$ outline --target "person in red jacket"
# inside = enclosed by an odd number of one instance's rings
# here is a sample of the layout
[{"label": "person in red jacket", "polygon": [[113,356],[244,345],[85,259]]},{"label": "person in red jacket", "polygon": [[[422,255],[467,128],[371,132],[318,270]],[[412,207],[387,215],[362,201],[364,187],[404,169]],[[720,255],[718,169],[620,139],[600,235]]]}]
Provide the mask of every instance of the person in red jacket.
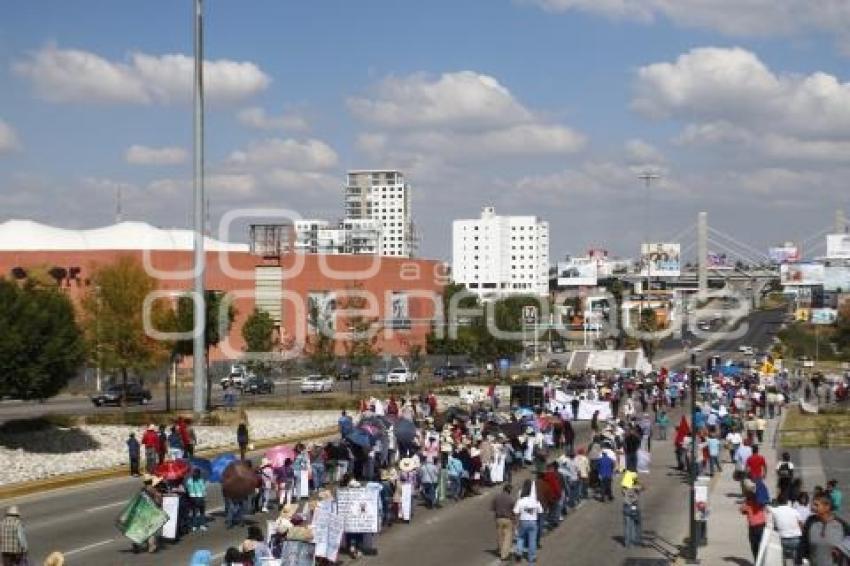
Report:
[{"label": "person in red jacket", "polygon": [[145,468],[148,474],[152,474],[157,462],[157,455],[159,447],[159,440],[155,425],[150,424],[142,436],[141,442],[144,447],[145,453]]},{"label": "person in red jacket", "polygon": [[748,458],[745,464],[750,479],[754,481],[765,478],[767,470],[766,460],[759,452],[759,446],[754,444],[752,447],[753,454]]},{"label": "person in red jacket", "polygon": [[550,530],[556,528],[562,520],[563,500],[563,491],[562,478],[558,471],[558,466],[557,462],[552,462],[547,465],[547,470],[541,475],[541,479],[548,485],[552,492],[552,499],[555,503],[548,509],[547,517],[548,527]]}]

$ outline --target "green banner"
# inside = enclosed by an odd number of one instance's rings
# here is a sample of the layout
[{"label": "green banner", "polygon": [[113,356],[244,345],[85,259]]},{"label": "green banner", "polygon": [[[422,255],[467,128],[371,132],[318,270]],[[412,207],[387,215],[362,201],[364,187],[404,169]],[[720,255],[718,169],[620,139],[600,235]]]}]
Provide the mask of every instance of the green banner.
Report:
[{"label": "green banner", "polygon": [[116,526],[122,534],[136,544],[142,544],[161,528],[168,520],[168,516],[147,494],[140,492],[126,505],[116,520]]}]

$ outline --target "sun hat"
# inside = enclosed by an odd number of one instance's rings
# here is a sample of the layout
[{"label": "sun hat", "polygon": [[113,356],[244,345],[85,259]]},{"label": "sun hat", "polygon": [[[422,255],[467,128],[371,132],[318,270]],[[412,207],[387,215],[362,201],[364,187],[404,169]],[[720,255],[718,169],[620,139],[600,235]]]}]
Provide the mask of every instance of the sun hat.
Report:
[{"label": "sun hat", "polygon": [[149,483],[153,486],[158,485],[162,480],[162,478],[158,476],[147,473],[142,476],[143,483],[147,484]]},{"label": "sun hat", "polygon": [[275,529],[278,534],[285,534],[288,530],[292,528],[293,526],[292,522],[287,518],[283,517],[279,517],[275,522]]},{"label": "sun hat", "polygon": [[473,447],[470,452],[470,456],[473,458],[480,456],[480,450],[477,448]]},{"label": "sun hat", "polygon": [[400,461],[398,466],[400,471],[408,473],[414,471],[418,467],[416,461],[412,458],[402,458]]},{"label": "sun hat", "polygon": [[252,539],[246,539],[241,545],[241,551],[245,553],[251,552],[256,549],[256,541]]},{"label": "sun hat", "polygon": [[17,505],[13,505],[6,509],[6,516],[20,516],[20,514],[19,509]]}]

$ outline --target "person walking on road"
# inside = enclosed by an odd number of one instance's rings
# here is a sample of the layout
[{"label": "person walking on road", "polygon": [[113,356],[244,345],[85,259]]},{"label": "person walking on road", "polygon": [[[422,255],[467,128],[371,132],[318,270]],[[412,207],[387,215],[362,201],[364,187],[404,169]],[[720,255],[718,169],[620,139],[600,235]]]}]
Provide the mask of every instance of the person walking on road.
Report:
[{"label": "person walking on road", "polygon": [[833,549],[840,545],[845,537],[850,536],[850,525],[834,514],[830,497],[825,493],[820,493],[815,495],[812,501],[812,514],[806,521],[802,530],[800,557],[808,559],[810,566],[833,566]]},{"label": "person walking on road", "polygon": [[662,410],[656,418],[656,424],[658,432],[658,440],[667,441],[667,432],[670,425],[670,420],[666,412]]},{"label": "person walking on road", "polygon": [[513,541],[514,525],[514,519],[513,510],[516,503],[515,498],[511,495],[512,487],[510,484],[506,484],[501,492],[492,500],[491,509],[494,514],[496,524],[497,538],[497,547],[500,559],[506,562],[510,557]]},{"label": "person walking on road", "polygon": [[597,463],[597,469],[601,487],[600,491],[601,495],[600,501],[613,501],[612,484],[615,466],[615,461],[604,451],[603,451]]},{"label": "person walking on road", "polygon": [[205,480],[202,478],[200,469],[194,468],[192,476],[185,480],[185,488],[191,504],[190,509],[190,516],[193,532],[198,530],[207,531],[205,512],[207,485]]},{"label": "person walking on road", "polygon": [[741,514],[745,515],[747,520],[749,542],[753,558],[757,558],[760,544],[767,520],[765,506],[760,504],[756,499],[754,492],[748,492],[744,503],[740,508]]},{"label": "person walking on road", "polygon": [[798,556],[802,532],[798,514],[795,509],[791,506],[784,493],[780,493],[775,507],[768,507],[771,517],[774,529],[779,534],[783,553],[783,558],[793,560],[794,565],[801,563]]},{"label": "person walking on road", "polygon": [[159,439],[157,434],[155,425],[150,424],[147,428],[142,437],[142,445],[144,446],[145,454],[145,469],[147,473],[152,474],[157,464],[157,455],[159,443]]},{"label": "person walking on road", "polygon": [[240,454],[240,458],[243,462],[246,458],[246,454],[249,441],[249,435],[248,428],[245,422],[243,421],[238,424],[236,434],[237,438],[237,442],[239,449]]},{"label": "person walking on road", "polygon": [[642,546],[642,524],[641,513],[639,505],[639,497],[643,488],[638,479],[638,474],[634,471],[625,471],[621,484],[623,499],[624,546],[628,548],[632,546]]},{"label": "person walking on road", "polygon": [[0,523],[0,553],[2,553],[2,562],[3,566],[22,566],[27,563],[27,558],[28,546],[23,526],[18,507],[13,505],[8,508],[4,517]]},{"label": "person walking on road", "polygon": [[134,433],[130,431],[127,441],[126,441],[128,452],[130,475],[136,477],[140,475],[140,445]]},{"label": "person walking on road", "polygon": [[513,512],[518,521],[518,528],[516,546],[516,558],[518,562],[522,559],[526,546],[528,564],[535,564],[537,551],[538,518],[543,512],[543,507],[533,491],[533,480],[527,479],[523,484],[520,498],[514,505]]}]

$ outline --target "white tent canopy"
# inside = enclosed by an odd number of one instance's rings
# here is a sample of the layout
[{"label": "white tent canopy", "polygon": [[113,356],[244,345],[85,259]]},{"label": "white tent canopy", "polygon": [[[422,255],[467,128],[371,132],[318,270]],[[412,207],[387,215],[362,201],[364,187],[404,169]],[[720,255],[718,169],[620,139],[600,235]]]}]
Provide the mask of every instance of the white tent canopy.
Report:
[{"label": "white tent canopy", "polygon": [[[124,222],[100,228],[84,230],[75,230],[53,227],[33,221],[13,219],[0,224],[0,251],[81,251],[104,250],[149,250],[188,251],[193,249],[193,234],[192,230],[170,229],[161,229],[143,222]],[[234,244],[205,237],[205,249],[211,251],[249,252],[248,244]]]}]

